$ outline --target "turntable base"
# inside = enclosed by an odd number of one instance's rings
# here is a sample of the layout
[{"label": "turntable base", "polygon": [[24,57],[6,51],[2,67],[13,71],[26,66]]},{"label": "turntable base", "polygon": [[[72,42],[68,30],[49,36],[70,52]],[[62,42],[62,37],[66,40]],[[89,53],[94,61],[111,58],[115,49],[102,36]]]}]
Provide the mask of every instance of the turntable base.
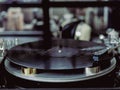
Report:
[{"label": "turntable base", "polygon": [[115,69],[116,64],[116,60],[113,58],[111,61],[111,65],[107,68],[103,70],[101,70],[97,72],[93,72],[93,73],[88,70],[91,70],[92,70],[92,68],[90,69],[88,66],[88,68],[86,67],[83,72],[84,73],[80,72],[74,73],[74,71],[72,72],[66,73],[68,72],[48,72],[46,71],[45,73],[45,71],[38,74],[31,75],[27,75],[27,76],[22,73],[21,69],[17,68],[11,66],[9,60],[6,60],[5,63],[5,68],[8,72],[14,76],[18,77],[22,79],[30,80],[31,81],[42,82],[55,83],[59,83],[72,82],[83,81],[87,80],[92,79],[103,76],[111,72]]}]

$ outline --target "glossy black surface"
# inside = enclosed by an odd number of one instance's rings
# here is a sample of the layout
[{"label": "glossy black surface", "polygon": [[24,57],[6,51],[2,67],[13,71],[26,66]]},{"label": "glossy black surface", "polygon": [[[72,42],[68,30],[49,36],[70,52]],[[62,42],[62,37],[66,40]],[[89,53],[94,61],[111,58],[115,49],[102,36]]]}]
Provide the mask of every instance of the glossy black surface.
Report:
[{"label": "glossy black surface", "polygon": [[[29,67],[38,69],[47,70],[65,70],[78,69],[92,66],[94,61],[93,62],[92,55],[93,57],[93,52],[98,50],[101,49],[105,48],[105,46],[96,43],[83,41],[79,41],[70,39],[54,39],[52,40],[47,42],[43,41],[40,41],[28,43],[16,46],[17,47],[14,47],[8,51],[8,55],[7,59],[14,63],[25,67]],[[91,49],[87,47],[95,47],[95,48],[91,50]]]}]

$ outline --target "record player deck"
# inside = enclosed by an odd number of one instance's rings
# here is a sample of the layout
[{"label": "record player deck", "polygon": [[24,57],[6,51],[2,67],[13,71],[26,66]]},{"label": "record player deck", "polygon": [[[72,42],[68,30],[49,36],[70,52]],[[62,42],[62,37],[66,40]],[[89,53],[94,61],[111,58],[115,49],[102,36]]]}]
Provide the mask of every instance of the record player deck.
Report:
[{"label": "record player deck", "polygon": [[[5,70],[7,74],[6,78],[8,82],[8,87],[11,81],[12,80],[15,85],[26,87],[29,87],[29,84],[27,85],[23,85],[22,82],[27,80],[26,84],[27,84],[27,82],[31,83],[35,82],[38,83],[33,85],[35,85],[35,88],[37,84],[40,88],[41,87],[41,83],[44,84],[43,86],[49,85],[51,87],[55,86],[56,87],[60,87],[62,83],[64,87],[68,87],[69,85],[72,86],[71,83],[73,84],[80,82],[80,83],[88,81],[92,83],[94,78],[96,82],[98,77],[99,78],[103,77],[113,72],[116,66],[116,61],[110,53],[107,53],[107,50],[105,45],[91,42],[74,40],[70,39],[54,39],[49,42],[50,43],[43,41],[39,41],[22,44],[14,47],[9,50],[7,54],[7,57],[4,63]],[[18,83],[13,81],[18,79],[19,78]],[[106,80],[108,84],[112,78],[108,80]],[[88,84],[84,85],[87,86]],[[105,83],[103,86],[106,85]],[[40,85],[38,85],[39,82]],[[96,83],[95,86],[97,86]],[[50,85],[53,84],[55,85]]]}]

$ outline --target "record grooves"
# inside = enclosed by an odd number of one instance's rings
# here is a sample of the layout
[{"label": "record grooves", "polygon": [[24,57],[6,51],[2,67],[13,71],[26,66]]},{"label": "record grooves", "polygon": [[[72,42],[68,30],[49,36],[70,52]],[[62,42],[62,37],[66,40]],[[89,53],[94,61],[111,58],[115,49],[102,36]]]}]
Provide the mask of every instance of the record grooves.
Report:
[{"label": "record grooves", "polygon": [[[52,40],[50,46],[46,46],[46,44],[41,41],[33,42],[20,45],[17,46],[12,48],[9,52],[8,50],[8,55],[7,59],[11,62],[17,64],[21,66],[33,68],[44,70],[72,70],[79,69],[87,67],[92,67],[94,62],[93,59],[93,52],[106,48],[105,47],[104,45],[91,42],[81,41],[74,40],[68,39],[60,39],[62,40],[54,39],[56,40]],[[92,49],[91,51],[89,47],[94,47],[93,51]],[[61,46],[60,48],[59,46],[60,44]],[[96,50],[95,48],[96,46]],[[59,42],[59,45],[58,44]]]}]

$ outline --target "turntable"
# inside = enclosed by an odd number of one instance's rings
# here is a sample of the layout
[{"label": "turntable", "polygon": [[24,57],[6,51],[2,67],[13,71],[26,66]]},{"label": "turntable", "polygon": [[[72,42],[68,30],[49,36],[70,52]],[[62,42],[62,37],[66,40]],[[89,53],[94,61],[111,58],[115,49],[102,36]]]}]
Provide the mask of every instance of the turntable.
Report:
[{"label": "turntable", "polygon": [[[8,87],[11,86],[11,83],[15,85],[15,86],[26,87],[110,87],[113,83],[113,79],[112,75],[114,75],[114,70],[116,66],[116,61],[111,54],[107,52],[106,46],[103,44],[99,44],[91,42],[85,41],[81,41],[69,39],[53,39],[48,43],[49,42],[40,41],[32,42],[19,45],[12,48],[8,51],[8,55],[6,60],[5,61],[5,68],[7,72],[7,75]],[[100,80],[104,80],[104,84],[98,84],[102,81]],[[111,72],[111,75],[107,75],[110,74]]]}]

